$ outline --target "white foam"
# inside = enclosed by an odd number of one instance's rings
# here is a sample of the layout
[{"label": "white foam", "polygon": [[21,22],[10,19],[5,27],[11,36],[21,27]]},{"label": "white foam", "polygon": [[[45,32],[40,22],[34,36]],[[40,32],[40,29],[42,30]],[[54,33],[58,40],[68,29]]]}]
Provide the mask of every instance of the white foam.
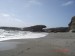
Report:
[{"label": "white foam", "polygon": [[8,40],[15,39],[25,39],[38,38],[43,37],[47,35],[49,33],[35,33],[31,32],[19,31],[8,31],[0,30],[0,41]]}]

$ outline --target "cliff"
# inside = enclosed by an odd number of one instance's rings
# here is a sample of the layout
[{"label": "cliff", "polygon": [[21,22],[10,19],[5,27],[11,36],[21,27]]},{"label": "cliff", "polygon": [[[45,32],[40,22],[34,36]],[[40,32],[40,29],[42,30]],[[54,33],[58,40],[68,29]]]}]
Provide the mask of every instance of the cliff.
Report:
[{"label": "cliff", "polygon": [[68,24],[69,26],[69,30],[73,32],[75,32],[75,16],[73,16],[70,23]]}]

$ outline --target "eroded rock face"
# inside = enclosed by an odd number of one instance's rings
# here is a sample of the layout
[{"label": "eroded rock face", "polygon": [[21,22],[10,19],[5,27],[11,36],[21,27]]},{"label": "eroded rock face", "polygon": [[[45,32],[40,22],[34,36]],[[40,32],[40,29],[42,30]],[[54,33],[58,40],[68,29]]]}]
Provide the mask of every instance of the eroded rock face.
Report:
[{"label": "eroded rock face", "polygon": [[75,16],[73,16],[70,23],[69,24],[69,29],[71,32],[75,32]]}]

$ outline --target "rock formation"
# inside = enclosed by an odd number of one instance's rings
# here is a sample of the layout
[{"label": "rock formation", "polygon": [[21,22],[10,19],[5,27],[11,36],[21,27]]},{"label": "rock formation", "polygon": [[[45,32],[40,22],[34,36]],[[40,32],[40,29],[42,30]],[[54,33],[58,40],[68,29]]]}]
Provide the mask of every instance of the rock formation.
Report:
[{"label": "rock formation", "polygon": [[68,27],[59,27],[55,28],[50,28],[44,30],[47,32],[68,32]]},{"label": "rock formation", "polygon": [[44,29],[42,29],[47,27],[44,25],[36,25],[34,26],[22,28],[14,27],[0,27],[0,29],[9,30],[15,30],[26,31],[39,32],[44,32]]},{"label": "rock formation", "polygon": [[73,32],[75,32],[75,16],[73,16],[70,23],[69,24],[69,30]]},{"label": "rock formation", "polygon": [[43,32],[45,30],[42,28],[46,28],[46,26],[44,25],[36,25],[34,26],[23,28],[23,31],[28,31],[39,32]]},{"label": "rock formation", "polygon": [[21,32],[21,28],[15,27],[0,27],[0,29],[9,30],[20,30]]}]

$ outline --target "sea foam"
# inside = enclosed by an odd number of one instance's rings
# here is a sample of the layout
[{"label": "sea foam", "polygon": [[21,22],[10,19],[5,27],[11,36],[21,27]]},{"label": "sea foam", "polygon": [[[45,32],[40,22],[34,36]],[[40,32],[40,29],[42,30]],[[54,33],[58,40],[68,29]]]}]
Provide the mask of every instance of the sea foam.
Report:
[{"label": "sea foam", "polygon": [[0,41],[8,40],[15,39],[29,39],[36,38],[40,38],[45,36],[49,33],[45,33],[43,32],[44,33],[39,32],[41,33],[36,32],[32,32],[22,31],[9,31],[0,29]]}]

